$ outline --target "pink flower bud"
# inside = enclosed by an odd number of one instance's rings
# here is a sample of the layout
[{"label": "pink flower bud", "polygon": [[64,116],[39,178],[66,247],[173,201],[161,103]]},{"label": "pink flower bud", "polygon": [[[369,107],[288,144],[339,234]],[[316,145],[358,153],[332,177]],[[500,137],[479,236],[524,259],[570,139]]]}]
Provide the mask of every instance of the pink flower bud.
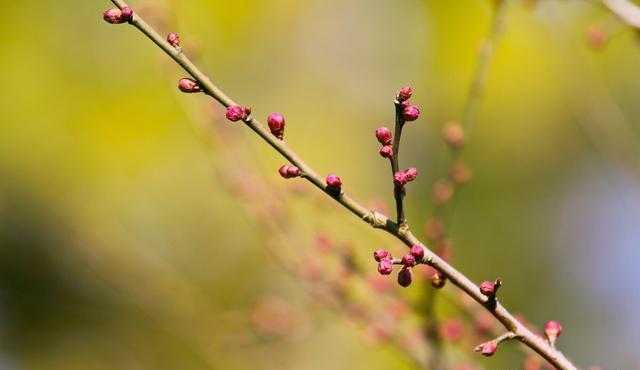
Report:
[{"label": "pink flower bud", "polygon": [[408,267],[403,267],[398,274],[398,283],[403,287],[407,287],[411,285],[413,276],[412,269]]},{"label": "pink flower bud", "polygon": [[399,102],[403,102],[411,98],[413,92],[411,86],[406,86],[402,88],[401,88],[398,93],[397,95],[397,99]]},{"label": "pink flower bud", "polygon": [[178,86],[181,91],[185,93],[197,93],[202,91],[202,87],[200,85],[196,80],[189,78],[184,78],[179,81],[179,85]]},{"label": "pink flower bud", "polygon": [[174,32],[172,32],[168,34],[167,38],[167,42],[175,48],[179,47],[180,45],[180,38],[178,34]]},{"label": "pink flower bud", "polygon": [[380,155],[384,158],[391,158],[393,155],[393,150],[392,146],[388,145],[384,145],[386,146],[382,146],[379,152]]},{"label": "pink flower bud", "polygon": [[382,275],[387,275],[391,274],[393,267],[393,262],[389,259],[383,259],[378,262],[377,268],[378,272]]},{"label": "pink flower bud", "polygon": [[485,356],[489,357],[493,355],[496,352],[497,348],[497,343],[494,339],[494,341],[491,341],[483,343],[477,347],[476,347],[475,351],[480,353]]},{"label": "pink flower bud", "polygon": [[132,8],[128,7],[125,7],[121,9],[121,17],[123,22],[128,22],[132,20],[134,12]]},{"label": "pink flower bud", "polygon": [[418,107],[413,105],[410,105],[405,107],[402,113],[402,116],[405,121],[414,121],[418,119],[420,115],[420,111]]},{"label": "pink flower bud", "polygon": [[126,22],[122,19],[122,11],[116,8],[111,8],[106,10],[105,10],[103,14],[103,19],[107,22],[111,24],[117,24]]},{"label": "pink flower bud", "polygon": [[402,261],[403,265],[410,267],[415,265],[415,257],[413,256],[414,255],[410,253],[403,256]]},{"label": "pink flower bud", "polygon": [[288,174],[292,177],[297,177],[301,175],[302,173],[302,172],[298,167],[294,166],[289,166],[287,169]]},{"label": "pink flower bud", "polygon": [[289,166],[285,165],[284,165],[280,167],[278,171],[283,178],[287,179],[291,177],[288,170]]},{"label": "pink flower bud", "polygon": [[435,288],[439,289],[443,287],[446,283],[446,278],[442,275],[439,273],[435,273],[432,277],[431,279],[432,285]]},{"label": "pink flower bud", "polygon": [[480,292],[484,295],[488,297],[493,296],[495,293],[495,285],[493,282],[489,281],[483,281],[479,286]]},{"label": "pink flower bud", "polygon": [[269,115],[267,120],[271,133],[278,138],[281,139],[283,138],[285,123],[285,119],[281,114],[277,113],[273,113]]},{"label": "pink flower bud", "polygon": [[560,335],[562,332],[562,327],[560,323],[556,321],[548,321],[545,326],[544,328],[544,332],[550,344],[554,344],[556,340]]},{"label": "pink flower bud", "polygon": [[407,182],[409,182],[414,181],[417,177],[417,175],[418,173],[416,168],[410,167],[412,168],[407,169],[405,172]]},{"label": "pink flower bud", "polygon": [[326,177],[326,181],[327,189],[333,191],[338,191],[341,189],[342,183],[341,178],[334,174],[330,174]]},{"label": "pink flower bud", "polygon": [[400,171],[399,171],[394,174],[394,182],[396,185],[397,186],[402,186],[406,184],[407,182],[407,177],[405,173]]},{"label": "pink flower bud", "polygon": [[390,145],[392,142],[392,135],[391,131],[387,128],[385,127],[381,127],[376,130],[376,137],[379,142],[383,145]]},{"label": "pink flower bud", "polygon": [[373,252],[374,259],[378,262],[379,262],[384,259],[388,259],[391,258],[391,254],[386,250],[382,249],[379,249]]},{"label": "pink flower bud", "polygon": [[421,246],[417,245],[415,245],[411,247],[410,252],[415,258],[417,260],[421,260],[424,256],[424,250]]},{"label": "pink flower bud", "polygon": [[246,109],[236,105],[235,105],[228,107],[226,113],[226,118],[231,121],[236,122],[241,120],[245,120],[247,118],[247,114]]}]

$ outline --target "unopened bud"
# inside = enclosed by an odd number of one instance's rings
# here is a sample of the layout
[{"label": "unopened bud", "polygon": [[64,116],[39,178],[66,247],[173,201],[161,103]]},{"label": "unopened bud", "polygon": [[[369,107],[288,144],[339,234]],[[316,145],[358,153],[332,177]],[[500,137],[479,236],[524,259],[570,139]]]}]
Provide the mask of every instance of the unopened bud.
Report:
[{"label": "unopened bud", "polygon": [[393,262],[389,259],[383,259],[378,262],[377,268],[378,272],[382,275],[390,275],[392,271],[393,267]]},{"label": "unopened bud", "polygon": [[544,328],[544,332],[549,342],[549,343],[553,345],[562,332],[562,327],[560,323],[556,321],[548,321],[545,326]]},{"label": "unopened bud", "polygon": [[248,111],[247,108],[243,108],[239,106],[235,105],[231,105],[233,106],[228,107],[226,113],[226,118],[231,121],[234,122],[241,121],[239,120],[244,120],[248,117],[248,113],[250,110]]},{"label": "unopened bud", "polygon": [[279,168],[279,172],[282,177],[285,178],[292,178],[300,176],[302,172],[299,168],[295,166],[290,166],[284,165]]},{"label": "unopened bud", "polygon": [[393,154],[393,149],[391,145],[384,145],[386,146],[382,146],[379,152],[380,155],[384,158],[392,158]]},{"label": "unopened bud", "polygon": [[179,47],[180,45],[180,38],[178,34],[174,32],[172,32],[168,34],[167,38],[167,42],[172,46],[175,48]]},{"label": "unopened bud", "polygon": [[403,267],[398,274],[398,283],[403,287],[408,287],[412,282],[413,276],[412,269],[409,267]]},{"label": "unopened bud", "polygon": [[476,352],[480,352],[483,355],[489,357],[493,355],[496,352],[497,348],[497,342],[494,340],[491,341],[483,343],[477,347],[475,349]]},{"label": "unopened bud", "polygon": [[445,286],[446,282],[446,277],[445,277],[439,273],[435,273],[432,277],[431,280],[432,286],[435,288],[439,289]]},{"label": "unopened bud", "polygon": [[132,20],[134,12],[132,8],[128,7],[125,7],[121,9],[121,17],[123,22],[128,22]]},{"label": "unopened bud", "polygon": [[490,281],[483,281],[479,286],[480,292],[484,295],[488,297],[494,296],[496,291],[494,283]]},{"label": "unopened bud", "polygon": [[184,78],[179,81],[179,86],[178,86],[181,91],[185,93],[197,93],[202,91],[202,87],[200,85],[196,80],[189,78]]},{"label": "unopened bud", "polygon": [[388,259],[391,258],[391,254],[387,250],[381,249],[379,249],[373,252],[374,259],[378,262],[379,262],[384,259]]},{"label": "unopened bud", "polygon": [[397,95],[397,99],[399,102],[403,102],[411,98],[413,92],[411,86],[406,86],[402,88],[401,88],[398,93]]},{"label": "unopened bud", "polygon": [[418,245],[415,245],[411,247],[410,252],[415,258],[417,260],[421,260],[424,256],[424,248]]},{"label": "unopened bud", "polygon": [[105,10],[103,14],[103,19],[107,22],[111,24],[118,24],[126,22],[122,17],[122,13],[120,9],[115,8],[112,8]]},{"label": "unopened bud", "polygon": [[268,125],[272,134],[278,138],[282,140],[284,135],[285,121],[284,117],[278,113],[271,113],[267,119]]},{"label": "unopened bud", "polygon": [[402,259],[402,263],[407,267],[410,267],[415,265],[416,260],[413,254],[409,253],[405,255],[404,255]]},{"label": "unopened bud", "polygon": [[420,115],[420,109],[416,106],[412,105],[408,105],[403,109],[402,116],[405,121],[414,121],[418,119]]},{"label": "unopened bud", "polygon": [[415,181],[414,180],[418,177],[417,176],[418,173],[416,168],[410,167],[412,168],[406,169],[405,172],[407,182]]},{"label": "unopened bud", "polygon": [[392,139],[393,137],[391,132],[389,128],[383,127],[381,127],[376,130],[376,137],[379,142],[383,145],[389,145],[392,143]]},{"label": "unopened bud", "polygon": [[334,174],[330,174],[326,177],[326,181],[327,189],[333,191],[338,191],[341,189],[342,183],[341,178]]},{"label": "unopened bud", "polygon": [[406,184],[407,182],[407,177],[405,173],[400,171],[399,171],[394,174],[394,182],[396,186],[402,186]]}]

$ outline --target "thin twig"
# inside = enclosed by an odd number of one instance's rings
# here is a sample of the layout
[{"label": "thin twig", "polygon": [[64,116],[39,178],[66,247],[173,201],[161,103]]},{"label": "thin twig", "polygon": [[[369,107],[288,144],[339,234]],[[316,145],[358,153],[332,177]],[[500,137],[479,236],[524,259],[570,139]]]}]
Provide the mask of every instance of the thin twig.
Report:
[{"label": "thin twig", "polygon": [[[383,229],[397,238],[408,246],[421,245],[425,250],[424,260],[446,277],[455,285],[493,314],[507,329],[518,337],[520,341],[538,353],[558,369],[567,370],[578,370],[575,366],[559,351],[548,344],[539,336],[526,327],[498,302],[492,304],[486,296],[482,295],[477,286],[468,278],[430,250],[414,236],[407,227],[401,227],[386,216],[380,213],[368,210],[354,199],[343,193],[337,195],[326,188],[322,178],[310,167],[287,144],[273,136],[256,118],[250,117],[244,122],[265,141],[293,164],[299,168],[306,174],[305,178],[360,218],[374,227]],[[137,28],[170,56],[202,86],[204,92],[212,97],[226,107],[236,104],[220,89],[181,52],[173,47],[151,27],[138,16],[134,15],[130,23]],[[123,0],[110,0],[121,9],[128,6]]]},{"label": "thin twig", "polygon": [[640,29],[640,7],[628,0],[602,0],[603,5],[606,7],[628,25],[637,29]]}]

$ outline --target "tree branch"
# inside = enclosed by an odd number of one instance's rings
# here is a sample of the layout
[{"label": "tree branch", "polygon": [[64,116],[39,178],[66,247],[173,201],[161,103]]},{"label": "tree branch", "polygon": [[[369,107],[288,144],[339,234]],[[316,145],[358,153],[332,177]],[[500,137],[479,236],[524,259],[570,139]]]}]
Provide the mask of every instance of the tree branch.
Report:
[{"label": "tree branch", "polygon": [[603,5],[620,18],[624,22],[628,25],[637,29],[640,29],[640,8],[632,2],[628,0],[602,0]]},{"label": "tree branch", "polygon": [[[538,335],[527,328],[521,323],[505,308],[498,302],[493,303],[481,293],[477,285],[430,250],[414,236],[407,227],[401,227],[386,216],[380,213],[368,210],[362,205],[344,193],[336,194],[328,189],[322,178],[300,158],[301,157],[282,141],[273,136],[258,120],[249,116],[245,121],[246,125],[250,128],[284,157],[306,174],[305,178],[360,218],[374,227],[383,229],[410,247],[416,245],[422,246],[425,251],[424,262],[430,265],[444,275],[455,285],[493,314],[505,327],[508,331],[514,333],[520,341],[538,353],[558,369],[567,370],[578,370],[575,366],[559,351],[548,344]],[[205,93],[212,97],[225,107],[237,104],[220,89],[181,52],[170,44],[142,19],[138,15],[134,14],[130,22],[172,58],[199,83]],[[119,0],[110,0],[120,9],[128,7],[125,1]]]}]

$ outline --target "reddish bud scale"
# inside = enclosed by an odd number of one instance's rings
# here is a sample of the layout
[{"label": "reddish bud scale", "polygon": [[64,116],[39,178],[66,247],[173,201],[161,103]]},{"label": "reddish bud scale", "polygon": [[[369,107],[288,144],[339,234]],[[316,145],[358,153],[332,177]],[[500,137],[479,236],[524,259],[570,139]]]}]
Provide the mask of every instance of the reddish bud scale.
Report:
[{"label": "reddish bud scale", "polygon": [[412,269],[409,267],[403,267],[398,274],[398,283],[403,287],[408,287],[412,282],[413,276]]},{"label": "reddish bud scale", "polygon": [[402,88],[398,91],[397,98],[398,102],[402,102],[406,101],[411,98],[413,91],[411,87],[412,86],[406,86]]},{"label": "reddish bud scale", "polygon": [[402,116],[405,121],[414,121],[418,119],[420,115],[420,109],[416,106],[412,105],[408,105],[403,109]]},{"label": "reddish bud scale", "polygon": [[379,249],[373,252],[374,259],[378,262],[379,262],[384,259],[389,259],[391,258],[391,254],[386,250],[382,249]]},{"label": "reddish bud scale", "polygon": [[279,172],[282,177],[288,179],[288,178],[292,178],[300,176],[302,172],[299,168],[295,166],[290,166],[284,165],[279,168]]},{"label": "reddish bud scale", "polygon": [[180,46],[180,38],[178,34],[174,32],[172,32],[168,34],[167,38],[167,42],[175,48]]},{"label": "reddish bud scale", "polygon": [[406,178],[408,182],[414,181],[417,177],[417,175],[418,173],[416,168],[410,167],[412,168],[410,168],[406,170],[405,171]]},{"label": "reddish bud scale", "polygon": [[338,191],[342,188],[342,183],[341,178],[334,174],[330,174],[326,177],[326,181],[327,189],[333,191]]},{"label": "reddish bud scale", "polygon": [[416,260],[413,254],[409,253],[409,254],[404,255],[402,259],[402,263],[407,267],[411,267],[415,265]]},{"label": "reddish bud scale", "polygon": [[380,148],[379,154],[384,158],[392,158],[393,154],[393,150],[392,146],[388,145],[386,145]]},{"label": "reddish bud scale", "polygon": [[111,8],[106,10],[105,10],[103,14],[103,19],[107,22],[111,24],[118,24],[123,23],[126,21],[122,19],[122,14],[121,10],[115,8]]},{"label": "reddish bud scale", "polygon": [[128,22],[132,20],[133,18],[134,12],[132,8],[128,7],[125,7],[121,9],[121,17],[123,22]]},{"label": "reddish bud scale", "polygon": [[195,93],[202,92],[202,88],[199,83],[195,80],[190,78],[184,78],[179,81],[179,82],[178,86],[181,91],[185,93]]},{"label": "reddish bud scale", "polygon": [[483,281],[479,286],[480,292],[484,295],[489,297],[494,295],[495,293],[495,286],[493,282],[489,281]]},{"label": "reddish bud scale", "polygon": [[383,145],[389,145],[392,143],[392,139],[393,137],[391,132],[388,128],[384,127],[381,127],[376,130],[376,137],[379,142]]},{"label": "reddish bud scale", "polygon": [[272,134],[278,138],[282,140],[283,139],[285,124],[285,119],[281,114],[277,113],[271,113],[267,119],[268,125]]},{"label": "reddish bud scale", "polygon": [[378,272],[382,275],[390,275],[393,269],[393,262],[389,259],[383,259],[378,262],[377,268]]},{"label": "reddish bud scale", "polygon": [[421,246],[417,245],[415,245],[411,247],[410,252],[416,260],[421,260],[424,256],[424,250]]},{"label": "reddish bud scale", "polygon": [[405,173],[400,171],[399,171],[394,174],[394,182],[396,186],[402,186],[406,184],[407,182],[407,177]]}]

